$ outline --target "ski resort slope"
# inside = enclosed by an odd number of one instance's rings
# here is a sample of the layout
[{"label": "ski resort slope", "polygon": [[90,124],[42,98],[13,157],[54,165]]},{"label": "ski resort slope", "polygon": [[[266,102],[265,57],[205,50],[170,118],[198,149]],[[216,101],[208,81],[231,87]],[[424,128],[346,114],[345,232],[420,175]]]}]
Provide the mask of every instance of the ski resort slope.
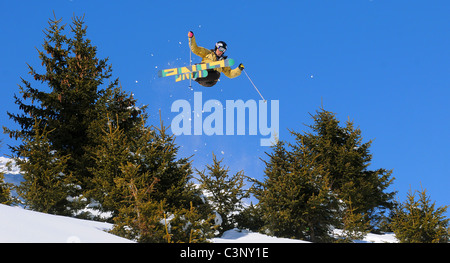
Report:
[{"label": "ski resort slope", "polygon": [[107,233],[106,231],[112,228],[112,224],[53,215],[26,210],[22,208],[0,205],[0,242],[5,243],[20,243],[24,242],[29,243],[99,243],[128,243],[132,241]]}]

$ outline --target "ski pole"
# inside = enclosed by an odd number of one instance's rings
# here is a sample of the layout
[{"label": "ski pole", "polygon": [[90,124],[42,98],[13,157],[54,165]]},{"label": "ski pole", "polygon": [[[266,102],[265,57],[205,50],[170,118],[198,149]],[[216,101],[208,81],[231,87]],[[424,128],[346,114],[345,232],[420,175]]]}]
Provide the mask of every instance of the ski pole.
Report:
[{"label": "ski pole", "polygon": [[[190,66],[192,66],[192,51],[190,47],[191,45],[191,40],[189,37],[189,44],[190,58],[189,63],[190,61]],[[192,90],[192,77],[188,80],[190,80],[189,89]]]},{"label": "ski pole", "polygon": [[261,97],[266,104],[266,101],[260,92],[257,88],[256,86],[251,79],[247,73],[245,69],[243,69],[243,71],[253,86]]}]

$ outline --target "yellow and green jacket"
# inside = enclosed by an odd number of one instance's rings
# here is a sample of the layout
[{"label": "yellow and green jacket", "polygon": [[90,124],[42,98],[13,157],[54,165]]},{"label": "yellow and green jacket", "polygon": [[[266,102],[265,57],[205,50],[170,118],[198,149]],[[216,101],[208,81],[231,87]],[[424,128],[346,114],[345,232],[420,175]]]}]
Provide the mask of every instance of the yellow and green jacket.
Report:
[{"label": "yellow and green jacket", "polygon": [[[202,58],[202,63],[206,63],[210,62],[217,61],[219,60],[217,56],[214,51],[215,50],[210,50],[203,47],[199,47],[196,43],[195,36],[193,36],[190,40],[190,47],[193,53]],[[232,69],[229,67],[224,67],[215,69],[213,69],[219,72],[224,73],[227,77],[231,78],[235,78],[241,74],[241,70],[238,68]]]}]

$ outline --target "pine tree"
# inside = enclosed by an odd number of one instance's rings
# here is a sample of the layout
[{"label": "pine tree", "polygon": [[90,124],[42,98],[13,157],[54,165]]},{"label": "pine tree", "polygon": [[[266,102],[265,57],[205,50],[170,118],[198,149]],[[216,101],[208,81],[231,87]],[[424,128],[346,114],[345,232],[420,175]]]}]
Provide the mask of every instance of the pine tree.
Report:
[{"label": "pine tree", "polygon": [[[28,64],[29,73],[36,82],[35,86],[29,81],[23,78],[19,90],[21,96],[14,95],[15,101],[22,113],[17,114],[8,112],[9,117],[21,126],[19,130],[12,130],[4,127],[5,132],[13,138],[22,140],[22,144],[11,148],[14,154],[20,157],[25,139],[31,140],[35,134],[33,128],[35,117],[39,122],[41,131],[44,127],[52,132],[48,134],[48,140],[53,150],[62,156],[71,156],[66,160],[67,172],[73,175],[78,182],[79,187],[72,196],[80,200],[90,201],[81,197],[92,188],[92,170],[94,166],[91,150],[95,148],[101,143],[100,139],[102,129],[107,129],[107,113],[114,113],[110,116],[119,116],[118,124],[132,132],[141,119],[142,109],[136,107],[136,101],[130,96],[124,93],[118,86],[118,79],[112,80],[112,68],[107,63],[108,59],[97,59],[97,49],[87,37],[87,29],[82,18],[74,17],[70,29],[71,37],[65,34],[65,25],[62,25],[62,19],[49,19],[49,27],[45,31],[43,50],[38,50],[40,60],[42,61],[43,72]],[[109,84],[105,86],[107,80]]]},{"label": "pine tree", "polygon": [[[394,216],[392,218],[391,227],[394,232],[397,239],[402,243],[448,243],[450,239],[449,219],[444,215],[447,210],[448,206],[435,208],[435,202],[431,202],[430,197],[427,196],[425,188],[421,191],[408,191],[407,200],[403,203],[398,204],[393,211]],[[418,194],[418,199],[416,199],[416,194]]]},{"label": "pine tree", "polygon": [[[127,138],[122,129],[111,123],[109,131],[105,131],[101,140],[105,142],[97,150],[94,156],[98,169],[94,173],[93,185],[97,185],[93,199],[100,199],[101,208],[112,211],[115,225],[113,233],[142,242],[182,242],[205,241],[209,234],[213,231],[207,210],[201,201],[199,191],[195,189],[190,181],[192,177],[192,171],[189,160],[185,158],[177,159],[178,146],[174,142],[174,136],[167,136],[166,129],[162,122],[160,127],[147,127],[143,118],[141,123],[131,135]],[[165,225],[164,218],[170,218]]]},{"label": "pine tree", "polygon": [[317,154],[317,162],[320,163],[329,175],[332,191],[336,193],[341,201],[352,200],[352,207],[356,210],[354,212],[363,214],[365,221],[369,222],[375,227],[385,210],[392,208],[393,203],[392,200],[396,192],[385,192],[394,180],[391,177],[392,172],[385,169],[369,170],[368,167],[372,159],[369,149],[371,145],[372,141],[362,143],[361,131],[359,128],[355,128],[353,122],[347,121],[345,127],[340,127],[336,116],[331,112],[322,109],[313,116],[314,124],[309,126],[312,132],[306,133],[301,133],[293,132],[294,135],[305,142],[305,146]]},{"label": "pine tree", "polygon": [[110,214],[110,218],[102,218],[110,221],[119,214],[119,209],[123,206],[123,202],[125,197],[123,190],[118,184],[118,180],[125,177],[122,169],[128,162],[132,162],[132,157],[129,140],[126,136],[125,131],[118,126],[118,115],[115,122],[113,119],[108,119],[108,130],[103,130],[103,134],[99,138],[99,145],[95,148],[90,150],[92,153],[92,157],[95,161],[95,168],[89,168],[93,176],[92,181],[92,189],[88,191],[84,194],[101,205],[95,208]]},{"label": "pine tree", "polygon": [[150,177],[148,173],[142,174],[139,172],[140,166],[127,161],[127,164],[121,166],[123,176],[115,179],[116,186],[123,191],[124,199],[121,203],[122,205],[119,209],[118,214],[114,219],[115,225],[111,232],[117,235],[143,243],[155,243],[164,242],[164,226],[161,222],[164,213],[163,206],[163,202],[156,201],[152,196],[154,192],[155,186],[159,181],[155,178]]},{"label": "pine tree", "polygon": [[153,198],[158,202],[164,202],[164,213],[168,216],[174,216],[174,220],[170,222],[172,242],[203,242],[210,235],[213,230],[211,223],[210,209],[208,205],[203,203],[200,197],[200,191],[196,189],[191,181],[193,177],[192,173],[191,162],[188,158],[177,158],[179,147],[176,145],[174,135],[167,135],[167,128],[161,120],[159,127],[151,126],[144,135],[136,140],[136,145],[146,145],[140,152],[136,154],[144,167],[149,170],[150,174],[159,181],[154,187]]},{"label": "pine tree", "polygon": [[218,160],[216,156],[213,153],[213,165],[206,165],[207,172],[196,169],[196,171],[200,177],[198,179],[200,183],[200,188],[204,190],[208,203],[211,205],[212,209],[218,213],[222,219],[222,222],[219,228],[219,232],[220,234],[235,227],[236,225],[236,221],[235,217],[237,213],[243,209],[243,199],[249,197],[248,191],[243,190],[245,174],[241,171],[231,176],[229,174],[229,169],[221,164],[223,160]]},{"label": "pine tree", "polygon": [[[250,230],[254,232],[258,232],[263,231],[265,224],[264,218],[264,214],[259,204],[254,205],[252,201],[249,206],[246,207],[237,215],[235,217],[236,222],[239,229],[246,229]],[[248,191],[251,192],[251,189]]]},{"label": "pine tree", "polygon": [[290,144],[292,151],[286,150],[285,143],[280,141],[272,147],[273,154],[268,154],[270,159],[266,162],[265,181],[260,183],[255,193],[264,216],[267,230],[277,236],[309,240],[313,242],[328,242],[333,240],[330,236],[331,227],[337,224],[336,218],[337,202],[334,195],[330,190],[330,184],[328,178],[328,174],[317,160],[318,156],[304,145],[303,140],[297,140],[295,145]]},{"label": "pine tree", "polygon": [[352,205],[351,199],[346,202],[345,208],[342,219],[342,232],[339,236],[343,239],[338,239],[337,243],[338,242],[347,242],[349,243],[354,241],[352,240],[362,240],[367,234],[369,232],[370,226],[369,222],[365,221],[363,215],[360,213],[355,213],[356,209]]},{"label": "pine tree", "polygon": [[52,131],[48,131],[46,126],[41,130],[40,121],[36,120],[33,129],[34,136],[32,138],[24,137],[23,139],[24,143],[20,149],[19,154],[22,158],[15,158],[16,163],[20,168],[24,180],[18,187],[18,193],[24,200],[26,206],[33,210],[47,213],[73,216],[70,209],[66,208],[77,207],[77,203],[72,194],[76,192],[78,185],[76,181],[67,170],[67,162],[70,156],[66,155],[62,155],[53,149],[48,137]]},{"label": "pine tree", "polygon": [[12,187],[11,184],[4,182],[4,173],[2,172],[0,172],[0,204],[2,204],[11,205],[13,200],[11,196],[11,191]]},{"label": "pine tree", "polygon": [[[11,195],[12,185],[5,182],[4,179],[4,174],[1,170],[0,173],[0,204],[12,205],[12,199]],[[1,139],[0,141],[0,147],[1,145]]]},{"label": "pine tree", "polygon": [[209,238],[214,237],[214,233],[217,228],[214,224],[215,219],[215,215],[211,214],[205,218],[199,210],[193,206],[191,201],[189,209],[183,208],[178,210],[173,214],[173,218],[168,223],[166,220],[167,231],[168,243],[207,243]]},{"label": "pine tree", "polygon": [[159,243],[166,242],[170,243],[179,242],[200,243],[207,242],[207,238],[211,238],[214,231],[214,218],[210,214],[206,219],[199,209],[194,207],[191,200],[189,209],[182,207],[168,209],[165,200],[159,202],[155,197],[156,185],[161,182],[153,176],[153,181],[149,183],[150,174],[139,174],[140,166],[128,162],[126,165],[121,167],[124,178],[118,178],[114,181],[123,192],[126,198],[121,202],[122,205],[114,219],[115,224],[112,233],[143,243]]}]

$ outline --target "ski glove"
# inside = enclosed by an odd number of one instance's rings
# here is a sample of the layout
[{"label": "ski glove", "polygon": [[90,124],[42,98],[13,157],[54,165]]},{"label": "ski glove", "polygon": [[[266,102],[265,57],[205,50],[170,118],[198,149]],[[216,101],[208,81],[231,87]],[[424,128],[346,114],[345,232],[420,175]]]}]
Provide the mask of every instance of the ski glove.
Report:
[{"label": "ski glove", "polygon": [[240,65],[238,67],[241,71],[244,70],[244,66],[241,62]]},{"label": "ski glove", "polygon": [[188,32],[188,37],[191,38],[194,36],[194,33],[191,31]]}]

